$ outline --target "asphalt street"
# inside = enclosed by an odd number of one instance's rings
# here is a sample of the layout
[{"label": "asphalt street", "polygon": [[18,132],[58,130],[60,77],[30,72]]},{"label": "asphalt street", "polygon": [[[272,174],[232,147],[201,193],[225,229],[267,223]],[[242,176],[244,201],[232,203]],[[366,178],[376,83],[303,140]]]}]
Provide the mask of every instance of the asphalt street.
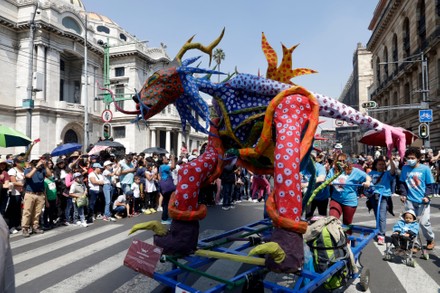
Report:
[{"label": "asphalt street", "polygon": [[[17,292],[119,292],[175,292],[155,281],[124,266],[123,260],[133,239],[138,239],[152,243],[152,231],[143,231],[127,236],[131,226],[137,223],[160,218],[160,213],[149,215],[141,215],[135,218],[118,220],[117,222],[106,222],[99,220],[87,228],[74,226],[56,228],[41,235],[33,235],[29,238],[24,238],[19,234],[10,236],[16,273],[16,282]],[[366,292],[440,292],[440,273],[439,245],[430,253],[430,258],[426,260],[416,257],[415,268],[407,266],[400,261],[386,262],[382,260],[384,248],[371,241],[364,250],[360,259],[363,266],[370,270],[370,289]],[[263,213],[263,203],[245,202],[237,204],[235,209],[224,211],[220,206],[208,207],[208,217],[201,222],[200,237],[201,239],[261,220]],[[210,274],[227,277],[233,276],[249,267],[248,266],[222,259],[205,268]],[[369,214],[365,206],[365,199],[360,199],[354,222],[356,225],[375,226],[374,215]],[[440,242],[440,198],[434,198],[431,207],[431,221],[437,237]],[[203,278],[188,278],[189,285],[204,291],[211,284]],[[387,228],[390,232],[403,205],[394,197],[395,218],[389,215]],[[288,275],[280,277],[272,273],[267,276],[277,279],[284,286],[293,286],[293,280]],[[159,263],[156,272],[166,272],[172,267],[169,263]],[[345,289],[345,292],[358,292],[357,279]],[[241,293],[241,287],[232,291]]]}]

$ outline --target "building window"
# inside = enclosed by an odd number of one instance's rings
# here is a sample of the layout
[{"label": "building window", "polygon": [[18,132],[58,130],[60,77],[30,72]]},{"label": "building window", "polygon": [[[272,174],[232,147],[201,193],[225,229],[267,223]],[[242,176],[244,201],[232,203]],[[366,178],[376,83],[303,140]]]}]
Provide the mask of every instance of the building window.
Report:
[{"label": "building window", "polygon": [[102,32],[108,34],[110,33],[110,29],[109,28],[105,26],[99,25],[98,27],[97,25],[97,30],[98,32]]},{"label": "building window", "polygon": [[125,138],[126,136],[126,127],[124,126],[114,126],[113,128],[112,126],[113,138],[117,139],[120,138]]},{"label": "building window", "polygon": [[78,137],[75,131],[69,129],[65,134],[63,139],[64,143],[78,143]]},{"label": "building window", "polygon": [[409,20],[407,17],[404,21],[403,28],[403,49],[404,55],[403,57],[405,58],[410,56],[410,33]]},{"label": "building window", "polygon": [[78,35],[81,35],[83,30],[82,29],[78,22],[71,17],[64,17],[62,21],[63,26],[68,29],[74,30]]},{"label": "building window", "polygon": [[121,33],[120,35],[120,39],[126,41],[127,41],[127,36],[126,38],[125,34]]},{"label": "building window", "polygon": [[438,76],[437,81],[437,86],[439,90],[440,88],[440,59],[437,59],[437,78]]},{"label": "building window", "polygon": [[60,88],[59,93],[60,101],[64,101],[64,79],[60,79]]},{"label": "building window", "polygon": [[64,60],[60,60],[60,71],[64,72],[65,70],[65,61]]},{"label": "building window", "polygon": [[388,76],[388,50],[386,46],[384,49],[384,70],[385,80]]},{"label": "building window", "polygon": [[394,72],[397,72],[398,66],[398,47],[397,36],[395,33],[393,36],[392,59],[393,63],[394,61]]},{"label": "building window", "polygon": [[404,86],[404,103],[406,104],[410,104],[411,102],[411,98],[410,87],[409,83],[405,83]]},{"label": "building window", "polygon": [[419,2],[418,9],[418,17],[417,24],[419,39],[420,43],[420,47],[423,49],[427,46],[426,33],[426,28],[425,1],[423,0]]},{"label": "building window", "polygon": [[[397,92],[394,92],[393,95],[392,106],[400,105],[399,104]],[[398,111],[392,111],[393,114],[392,115],[393,117],[397,117],[397,115]]]},{"label": "building window", "polygon": [[[116,102],[119,107],[119,108],[124,108],[124,100],[119,100],[117,99],[122,99],[124,98],[125,90],[124,85],[116,85],[115,94]],[[116,107],[115,106],[115,111],[117,111]]]},{"label": "building window", "polygon": [[379,86],[380,86],[381,78],[380,62],[380,58],[377,58],[376,61],[376,77],[378,85]]},{"label": "building window", "polygon": [[437,16],[440,16],[440,0],[437,0],[436,4],[436,8]]},{"label": "building window", "polygon": [[116,67],[115,70],[115,76],[118,77],[125,76],[125,67]]}]

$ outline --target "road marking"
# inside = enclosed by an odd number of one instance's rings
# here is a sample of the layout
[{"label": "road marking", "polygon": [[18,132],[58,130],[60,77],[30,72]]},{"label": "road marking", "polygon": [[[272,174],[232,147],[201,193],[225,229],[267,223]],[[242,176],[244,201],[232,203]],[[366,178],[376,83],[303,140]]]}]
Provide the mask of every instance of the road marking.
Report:
[{"label": "road marking", "polygon": [[25,252],[13,256],[14,265],[22,262],[45,254],[64,247],[73,243],[81,241],[94,236],[111,230],[122,225],[106,225],[90,231],[84,231],[83,233],[69,237],[34,249],[25,251]]},{"label": "road marking", "polygon": [[131,235],[129,236],[127,231],[125,231],[97,242],[91,244],[80,249],[50,260],[41,264],[15,274],[16,280],[16,287],[20,286],[29,282],[35,279],[51,272],[59,269],[66,265],[74,262],[84,258],[97,252],[105,249],[121,241],[125,240],[129,238],[132,238],[136,235]]},{"label": "road marking", "polygon": [[[94,265],[81,272],[74,275],[46,289],[42,292],[48,293],[69,292],[76,292],[86,287],[97,280],[103,277],[119,268],[123,265],[123,261],[128,250],[128,248],[110,257],[105,260]],[[154,237],[152,237],[144,241],[151,244]]]},{"label": "road marking", "polygon": [[[418,259],[417,258],[415,268],[407,266],[405,263],[384,262],[390,267],[394,274],[407,292],[438,292],[439,286],[436,281],[431,278],[430,276],[417,262],[426,261],[422,259]],[[386,246],[379,246],[375,241],[374,245],[380,252],[382,255]],[[397,259],[399,257],[394,257]]]},{"label": "road marking", "polygon": [[[71,225],[71,226],[62,227],[48,231],[42,234],[33,234],[31,237],[27,238],[23,238],[19,240],[9,242],[11,243],[11,248],[13,249],[21,247],[30,244],[35,245],[39,242],[58,235],[66,233],[66,232],[74,230],[79,227],[75,225],[75,226]],[[18,237],[22,237],[22,236],[21,232],[11,236],[11,240]]]}]

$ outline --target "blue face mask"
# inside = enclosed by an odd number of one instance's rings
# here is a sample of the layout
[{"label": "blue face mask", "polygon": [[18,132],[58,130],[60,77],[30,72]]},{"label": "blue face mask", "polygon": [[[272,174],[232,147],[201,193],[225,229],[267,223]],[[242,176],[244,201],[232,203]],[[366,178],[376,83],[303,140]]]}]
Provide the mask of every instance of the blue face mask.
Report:
[{"label": "blue face mask", "polygon": [[409,166],[414,167],[417,163],[417,159],[411,159],[413,160],[409,159],[408,158],[407,163]]}]

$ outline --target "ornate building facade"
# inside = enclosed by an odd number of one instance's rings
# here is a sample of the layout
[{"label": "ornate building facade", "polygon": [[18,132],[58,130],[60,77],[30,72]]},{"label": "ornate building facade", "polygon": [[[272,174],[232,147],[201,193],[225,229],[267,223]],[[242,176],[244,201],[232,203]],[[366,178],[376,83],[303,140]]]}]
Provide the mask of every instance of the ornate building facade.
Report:
[{"label": "ornate building facade", "polygon": [[[360,112],[365,113],[365,109],[362,108],[362,104],[368,101],[368,90],[372,83],[373,77],[371,62],[371,53],[359,42],[353,56],[353,71],[340,96],[339,100],[345,104],[349,105]],[[344,125],[336,127],[336,140],[343,144],[343,151],[349,153],[353,152],[355,153],[368,152],[367,146],[366,146],[358,142],[361,138],[364,132],[355,125],[349,125],[344,122]]]},{"label": "ornate building facade", "polygon": [[440,0],[416,0],[412,1],[394,0],[379,0],[369,27],[373,33],[367,45],[367,49],[372,53],[373,83],[370,89],[370,99],[377,102],[379,109],[373,109],[369,114],[388,124],[402,127],[417,133],[420,124],[419,117],[419,110],[433,110],[433,122],[429,123],[430,129],[429,138],[424,141],[425,146],[438,150],[440,146],[440,117],[439,113],[440,91],[440,48],[439,44],[440,36]]},{"label": "ornate building facade", "polygon": [[[0,2],[1,15],[0,20],[0,67],[3,73],[0,82],[0,123],[9,126],[29,135],[33,139],[40,138],[41,142],[34,147],[33,154],[40,154],[49,152],[60,144],[69,142],[94,143],[102,136],[103,128],[102,114],[104,110],[112,111],[111,129],[112,137],[125,146],[127,152],[140,152],[149,146],[159,146],[179,155],[182,144],[186,144],[189,150],[198,149],[206,139],[206,135],[195,132],[191,127],[183,136],[179,116],[174,106],[168,106],[163,112],[147,122],[136,125],[130,122],[136,117],[119,113],[113,103],[103,103],[103,87],[106,86],[114,93],[120,106],[127,110],[134,110],[134,104],[130,98],[152,73],[168,64],[171,60],[166,52],[166,46],[162,44],[158,47],[149,47],[147,43],[139,40],[107,17],[87,11],[80,0],[5,0]],[[0,154],[22,152],[21,148],[11,149],[0,149]],[[106,71],[105,58],[109,59]]]}]

